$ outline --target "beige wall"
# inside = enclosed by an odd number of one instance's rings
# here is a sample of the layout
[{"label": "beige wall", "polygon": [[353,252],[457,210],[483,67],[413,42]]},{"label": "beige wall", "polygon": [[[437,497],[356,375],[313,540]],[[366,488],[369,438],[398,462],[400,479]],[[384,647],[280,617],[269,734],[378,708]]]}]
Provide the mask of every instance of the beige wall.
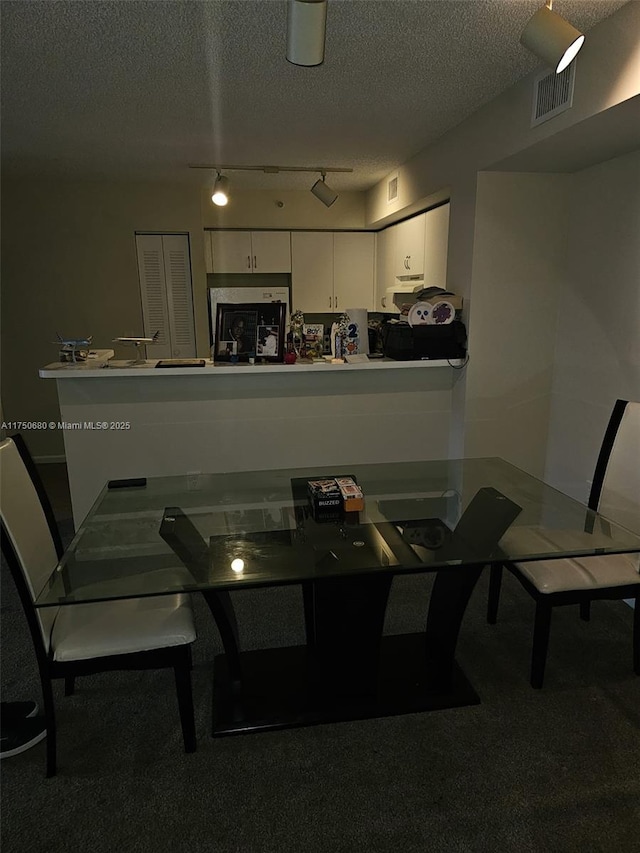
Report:
[{"label": "beige wall", "polygon": [[470,360],[466,372],[465,450],[467,456],[500,456],[537,476],[544,474],[554,360],[558,298],[563,281],[567,234],[566,200],[568,176],[486,172],[478,176],[469,341]]},{"label": "beige wall", "polygon": [[546,478],[550,483],[581,500],[587,499],[599,449],[613,404],[617,398],[640,400],[640,150],[576,173],[568,178],[568,237],[566,255],[566,273],[559,297],[559,313]]},{"label": "beige wall", "polygon": [[[365,229],[365,194],[357,192],[342,192],[329,209],[308,191],[280,191],[276,190],[240,191],[234,192],[232,184],[229,203],[226,207],[217,207],[211,203],[210,188],[204,187],[201,196],[203,226],[207,228],[278,228],[286,230],[295,229]],[[233,172],[228,175],[233,182]],[[276,204],[283,201],[283,208]],[[275,183],[278,178],[274,176]]]},{"label": "beige wall", "polygon": [[[190,242],[198,353],[208,356],[208,329],[203,239],[199,193],[192,188],[171,185],[76,182],[4,181],[2,197],[2,297],[1,301],[2,375],[2,405],[7,420],[58,420],[56,384],[38,379],[38,368],[56,359],[55,332],[68,336],[93,335],[93,346],[108,349],[114,336],[143,333],[134,236],[135,231],[189,232]],[[38,455],[62,454],[62,436],[56,432],[37,431],[26,434],[32,451]],[[127,358],[131,351],[120,348],[115,354]]]}]

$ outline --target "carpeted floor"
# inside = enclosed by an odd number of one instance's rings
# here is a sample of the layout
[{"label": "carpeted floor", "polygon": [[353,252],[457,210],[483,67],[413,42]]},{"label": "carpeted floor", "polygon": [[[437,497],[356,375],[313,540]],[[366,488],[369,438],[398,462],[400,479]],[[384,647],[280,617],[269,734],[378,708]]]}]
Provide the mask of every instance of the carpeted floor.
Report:
[{"label": "carpeted floor", "polygon": [[[218,853],[388,853],[453,853],[460,851],[635,853],[640,850],[640,680],[631,669],[632,611],[622,603],[595,603],[591,623],[581,622],[575,608],[555,610],[546,685],[542,692],[530,689],[527,674],[534,603],[511,577],[505,579],[499,624],[485,624],[486,577],[475,590],[463,627],[457,658],[483,699],[481,705],[463,709],[213,740],[209,736],[212,657],[222,649],[208,611],[200,597],[195,600],[199,639],[194,647],[193,686],[199,744],[196,754],[183,754],[172,673],[109,673],[78,680],[75,696],[64,698],[62,684],[56,685],[59,737],[57,778],[44,779],[44,743],[2,763],[2,840],[6,853],[214,851]],[[303,641],[302,601],[297,587],[235,594],[243,647],[292,644]],[[5,566],[2,573],[2,687],[4,699],[40,698],[36,665],[23,614]],[[430,578],[408,577],[395,580],[386,626],[388,634],[417,630],[424,626]]]}]

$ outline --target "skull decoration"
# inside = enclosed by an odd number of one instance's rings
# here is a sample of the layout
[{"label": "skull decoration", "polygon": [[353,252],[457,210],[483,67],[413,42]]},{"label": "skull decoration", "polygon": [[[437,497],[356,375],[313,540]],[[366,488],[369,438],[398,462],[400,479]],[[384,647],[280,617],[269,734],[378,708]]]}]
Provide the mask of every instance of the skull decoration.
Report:
[{"label": "skull decoration", "polygon": [[409,323],[412,327],[418,325],[425,325],[431,323],[432,304],[426,302],[416,302],[411,308],[409,312],[408,319]]}]

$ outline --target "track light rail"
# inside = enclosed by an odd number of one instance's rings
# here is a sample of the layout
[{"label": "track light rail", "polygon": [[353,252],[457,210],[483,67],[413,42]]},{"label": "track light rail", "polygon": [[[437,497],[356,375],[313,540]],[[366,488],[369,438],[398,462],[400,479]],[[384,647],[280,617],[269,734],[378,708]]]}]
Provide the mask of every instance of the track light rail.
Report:
[{"label": "track light rail", "polygon": [[231,165],[201,164],[189,164],[187,168],[194,169],[202,169],[216,171],[261,171],[268,174],[276,174],[280,172],[300,172],[327,173],[353,173],[353,168],[331,167],[318,166],[314,167],[284,166],[271,166],[267,165],[259,166]]}]

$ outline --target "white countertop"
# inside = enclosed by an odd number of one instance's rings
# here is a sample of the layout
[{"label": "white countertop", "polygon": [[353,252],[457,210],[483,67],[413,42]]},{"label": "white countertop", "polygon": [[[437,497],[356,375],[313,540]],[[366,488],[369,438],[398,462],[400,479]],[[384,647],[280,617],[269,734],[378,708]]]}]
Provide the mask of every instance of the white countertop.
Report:
[{"label": "white countertop", "polygon": [[318,373],[389,369],[458,368],[463,366],[463,360],[436,360],[398,361],[377,358],[364,363],[349,364],[345,363],[335,364],[326,361],[313,363],[299,362],[292,365],[270,363],[250,365],[245,363],[229,364],[214,364],[207,359],[204,367],[179,367],[154,369],[158,359],[148,360],[143,364],[132,365],[131,360],[93,360],[82,363],[52,363],[40,369],[38,374],[42,378],[63,379],[125,377],[139,377],[144,374],[154,378],[172,376],[199,376],[240,375],[266,373]]}]

